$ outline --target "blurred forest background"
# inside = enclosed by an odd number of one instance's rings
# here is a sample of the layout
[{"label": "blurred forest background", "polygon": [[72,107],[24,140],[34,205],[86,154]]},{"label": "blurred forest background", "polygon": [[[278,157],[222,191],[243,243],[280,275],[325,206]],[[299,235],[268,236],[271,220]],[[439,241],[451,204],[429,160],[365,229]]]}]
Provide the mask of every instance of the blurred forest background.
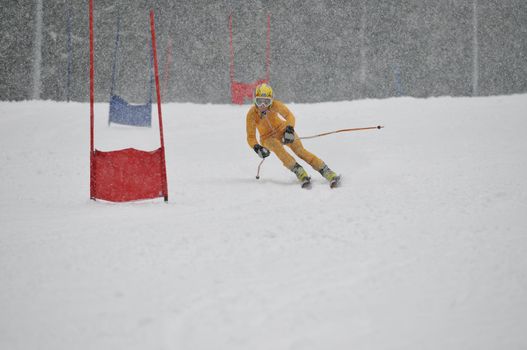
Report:
[{"label": "blurred forest background", "polygon": [[[527,92],[527,0],[401,0],[395,1],[369,0],[244,1],[240,0],[200,1],[125,1],[95,0],[95,54],[96,100],[102,102],[109,99],[118,17],[121,16],[120,47],[117,57],[116,91],[130,101],[139,103],[148,101],[150,58],[149,8],[155,9],[160,75],[164,102],[230,103],[230,82],[229,15],[233,15],[234,80],[252,82],[266,75],[267,15],[271,18],[270,79],[278,98],[288,102],[316,102],[404,96],[424,97],[445,95],[460,96],[484,96]],[[86,101],[89,97],[88,0],[2,0],[0,30],[0,100],[40,99]]]}]

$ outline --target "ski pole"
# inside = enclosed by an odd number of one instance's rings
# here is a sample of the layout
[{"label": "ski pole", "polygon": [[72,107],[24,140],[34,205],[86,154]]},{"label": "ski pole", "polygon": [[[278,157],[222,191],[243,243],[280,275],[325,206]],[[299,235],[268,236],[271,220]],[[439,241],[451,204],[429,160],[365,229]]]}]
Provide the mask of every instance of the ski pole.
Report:
[{"label": "ski pole", "polygon": [[266,158],[263,158],[260,163],[259,163],[257,172],[256,179],[259,179],[260,177],[259,175],[261,166],[263,163],[265,159]]},{"label": "ski pole", "polygon": [[[377,126],[368,127],[354,128],[342,129],[334,131],[319,134],[310,136],[303,137],[299,137],[299,139],[309,139],[328,135],[338,133],[345,132],[358,131],[376,129],[380,129],[385,127],[380,125],[379,125]],[[259,175],[261,167],[265,159],[264,157],[259,164],[258,167],[257,172],[256,179],[259,179],[261,177]]]},{"label": "ski pole", "polygon": [[383,126],[380,125],[376,126],[369,127],[355,128],[342,129],[334,131],[333,131],[305,137],[301,137],[298,139],[309,139],[328,135],[337,133],[346,132],[357,131],[375,129],[380,129],[385,127]]}]

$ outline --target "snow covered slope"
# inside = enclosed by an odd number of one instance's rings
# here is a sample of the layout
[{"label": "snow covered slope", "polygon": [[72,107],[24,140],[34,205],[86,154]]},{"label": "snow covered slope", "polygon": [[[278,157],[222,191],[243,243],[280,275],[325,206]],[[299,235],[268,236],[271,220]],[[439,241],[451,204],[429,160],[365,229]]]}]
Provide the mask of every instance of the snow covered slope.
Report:
[{"label": "snow covered slope", "polygon": [[[177,104],[163,106],[170,202],[154,201],[120,204],[89,201],[89,110],[87,104],[40,102],[0,103],[0,349],[292,349],[518,349],[527,347],[527,142],[527,94],[507,97],[472,98],[394,99],[289,106],[297,118],[297,132],[304,136],[337,129],[384,124],[386,129],[334,135],[304,141],[305,146],[343,176],[343,186],[332,191],[318,173],[307,167],[314,181],[312,191],[302,190],[291,173],[273,155],[263,164],[260,181],[255,179],[259,159],[245,142],[245,106]],[[105,150],[134,146],[145,150],[159,147],[157,131],[107,125],[107,104],[96,105],[96,147]]]}]

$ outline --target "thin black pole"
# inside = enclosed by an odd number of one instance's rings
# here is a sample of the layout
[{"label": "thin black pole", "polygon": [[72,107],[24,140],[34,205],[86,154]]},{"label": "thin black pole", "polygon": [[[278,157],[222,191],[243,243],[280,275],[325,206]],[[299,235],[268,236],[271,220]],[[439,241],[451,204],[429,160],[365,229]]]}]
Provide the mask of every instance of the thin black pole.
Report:
[{"label": "thin black pole", "polygon": [[68,10],[67,33],[67,49],[68,53],[67,72],[67,86],[66,90],[67,96],[67,102],[70,102],[71,93],[70,92],[71,83],[72,65],[72,12],[71,5],[68,5]]}]

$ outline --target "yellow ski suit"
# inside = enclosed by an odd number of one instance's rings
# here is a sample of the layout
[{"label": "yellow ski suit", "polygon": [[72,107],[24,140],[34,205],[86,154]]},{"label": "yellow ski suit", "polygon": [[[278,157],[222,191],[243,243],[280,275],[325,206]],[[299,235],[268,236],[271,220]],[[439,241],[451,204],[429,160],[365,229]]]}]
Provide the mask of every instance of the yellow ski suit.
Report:
[{"label": "yellow ski suit", "polygon": [[[281,141],[285,128],[289,125],[295,127],[295,117],[283,102],[275,99],[272,103],[271,107],[263,113],[260,113],[257,107],[253,105],[248,112],[246,118],[246,122],[247,142],[252,149],[258,142],[256,138],[256,130],[258,130],[261,144],[276,154],[286,168],[292,170],[296,163],[296,161],[285,149]],[[313,167],[316,171],[320,171],[324,167],[324,162],[304,148],[297,134],[295,132],[295,140],[291,143],[287,145],[295,154]]]}]

